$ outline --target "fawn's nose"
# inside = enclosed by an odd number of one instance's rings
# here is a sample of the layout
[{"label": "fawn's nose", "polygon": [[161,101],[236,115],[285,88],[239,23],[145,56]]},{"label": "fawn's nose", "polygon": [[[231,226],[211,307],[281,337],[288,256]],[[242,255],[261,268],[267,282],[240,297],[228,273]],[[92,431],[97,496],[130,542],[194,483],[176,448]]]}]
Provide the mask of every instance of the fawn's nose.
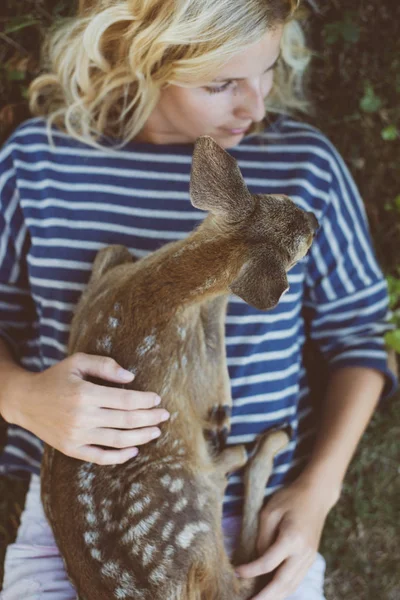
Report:
[{"label": "fawn's nose", "polygon": [[314,234],[319,229],[319,225],[318,221],[313,212],[307,212],[307,217],[312,228]]}]

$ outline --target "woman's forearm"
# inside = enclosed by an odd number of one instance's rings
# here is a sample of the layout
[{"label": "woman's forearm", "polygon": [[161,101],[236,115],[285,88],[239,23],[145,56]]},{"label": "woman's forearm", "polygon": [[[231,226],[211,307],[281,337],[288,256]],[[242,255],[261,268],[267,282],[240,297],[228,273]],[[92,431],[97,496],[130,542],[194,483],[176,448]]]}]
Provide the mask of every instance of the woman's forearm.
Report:
[{"label": "woman's forearm", "polygon": [[378,371],[360,367],[339,368],[330,377],[326,396],[324,400],[320,422],[318,426],[316,443],[310,461],[300,477],[312,485],[325,488],[333,506],[339,498],[343,480],[347,469],[361,437],[367,426],[376,407],[384,385],[384,375]]},{"label": "woman's forearm", "polygon": [[0,337],[0,379],[1,383],[0,390],[0,414],[4,420],[10,423],[15,422],[12,404],[12,389],[17,377],[27,373],[15,360],[6,342]]}]

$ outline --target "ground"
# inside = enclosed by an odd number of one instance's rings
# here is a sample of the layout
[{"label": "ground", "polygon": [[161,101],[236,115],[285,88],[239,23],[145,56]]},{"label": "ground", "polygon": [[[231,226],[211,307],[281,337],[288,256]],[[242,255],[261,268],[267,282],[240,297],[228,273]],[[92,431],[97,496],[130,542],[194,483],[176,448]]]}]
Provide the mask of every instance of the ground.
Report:
[{"label": "ground", "polygon": [[[304,25],[314,56],[310,71],[309,88],[315,111],[304,118],[321,129],[337,147],[351,170],[365,202],[376,252],[390,286],[392,306],[396,318],[400,296],[400,257],[398,252],[400,237],[400,135],[400,37],[397,32],[400,19],[400,4],[387,0],[351,0],[304,0],[303,4],[308,13]],[[326,600],[398,600],[400,596],[399,550],[398,537],[400,483],[400,396],[396,395],[377,411],[361,443],[347,475],[339,503],[330,513],[322,542],[322,551],[327,560]],[[0,9],[0,141],[4,140],[20,121],[27,117],[25,96],[27,85],[37,71],[41,35],[57,16],[68,14],[72,5],[64,0],[53,1],[47,0],[4,0]],[[24,501],[26,486],[20,482],[0,477],[0,566],[6,546],[14,539]],[[391,341],[400,352],[400,322]],[[0,447],[3,438],[0,427]]]}]

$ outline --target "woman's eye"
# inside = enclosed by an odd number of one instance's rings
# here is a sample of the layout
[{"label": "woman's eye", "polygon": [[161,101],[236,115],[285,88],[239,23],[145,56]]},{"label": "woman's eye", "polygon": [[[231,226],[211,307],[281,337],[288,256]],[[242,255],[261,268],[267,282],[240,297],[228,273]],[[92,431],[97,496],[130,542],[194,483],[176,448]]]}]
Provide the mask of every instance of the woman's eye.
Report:
[{"label": "woman's eye", "polygon": [[226,90],[233,82],[234,81],[230,80],[220,86],[216,87],[208,87],[207,85],[205,89],[211,94],[222,92]]}]

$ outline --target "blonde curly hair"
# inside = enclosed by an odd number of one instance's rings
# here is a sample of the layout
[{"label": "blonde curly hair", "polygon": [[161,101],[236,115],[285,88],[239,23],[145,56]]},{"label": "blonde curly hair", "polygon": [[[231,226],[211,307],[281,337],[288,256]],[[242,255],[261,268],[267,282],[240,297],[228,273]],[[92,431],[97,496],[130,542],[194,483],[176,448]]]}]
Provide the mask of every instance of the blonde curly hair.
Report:
[{"label": "blonde curly hair", "polygon": [[[231,0],[81,0],[77,15],[55,25],[49,32],[43,48],[43,73],[34,79],[29,88],[30,110],[35,116],[46,116],[50,138],[53,124],[82,142],[98,147],[104,147],[98,142],[105,136],[115,141],[114,148],[121,148],[139,133],[156,105],[162,88],[170,84],[187,87],[197,87],[200,81],[210,81],[226,62],[241,51],[260,40],[266,31],[284,24],[280,58],[276,68],[272,90],[266,99],[266,109],[271,112],[290,112],[294,109],[306,111],[308,105],[303,92],[303,75],[310,58],[310,52],[306,49],[301,25],[293,16],[299,0],[235,0],[234,11]],[[259,131],[260,125],[254,125],[252,130]]]}]

